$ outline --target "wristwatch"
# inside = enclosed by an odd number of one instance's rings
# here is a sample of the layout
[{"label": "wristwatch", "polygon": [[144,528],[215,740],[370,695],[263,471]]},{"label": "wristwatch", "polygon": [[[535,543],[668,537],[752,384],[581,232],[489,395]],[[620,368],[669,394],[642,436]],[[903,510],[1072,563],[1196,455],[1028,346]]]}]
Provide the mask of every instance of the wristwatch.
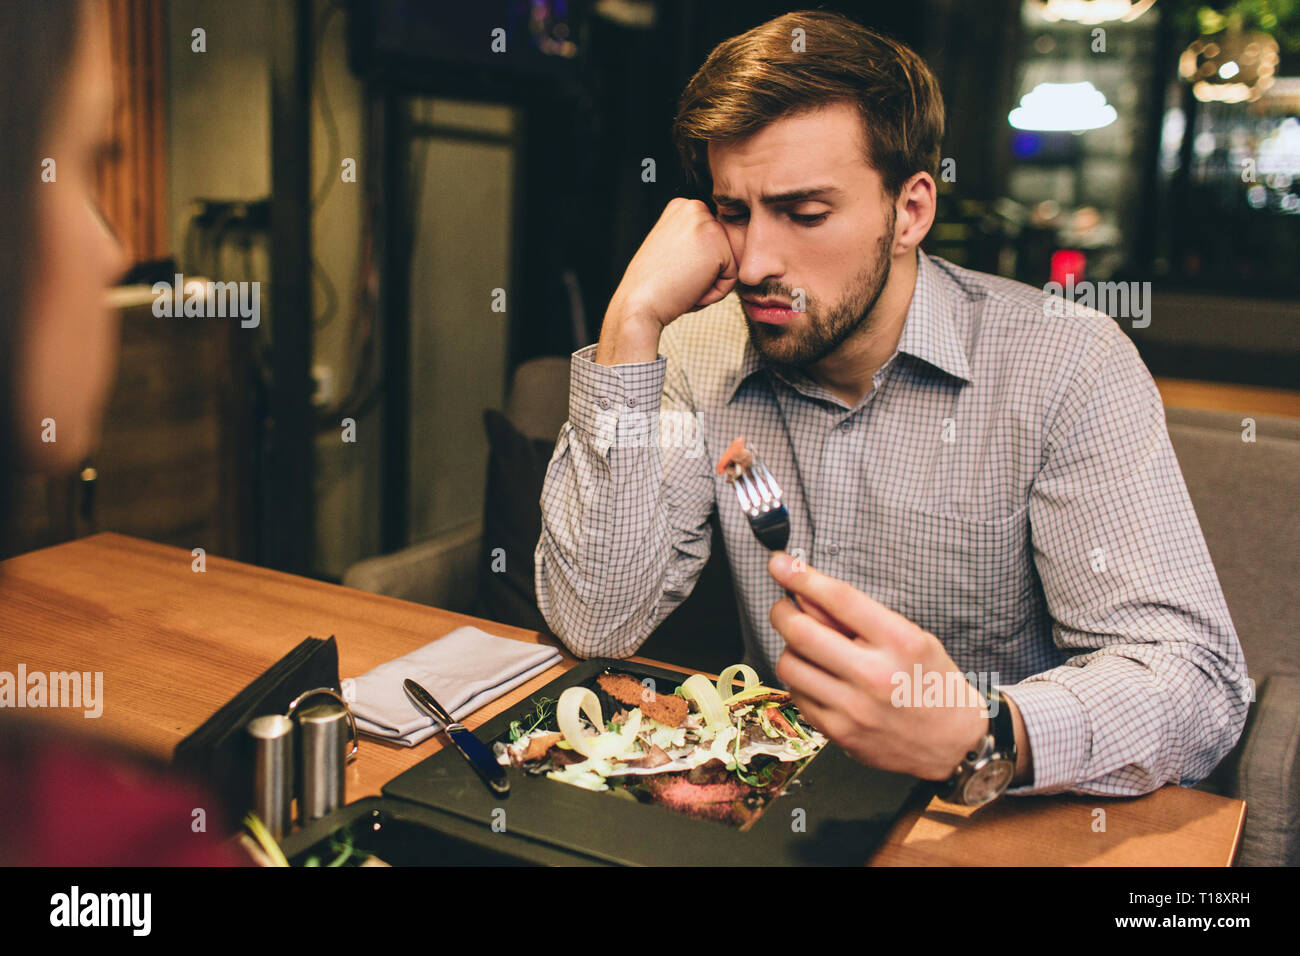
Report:
[{"label": "wristwatch", "polygon": [[990,690],[986,695],[990,708],[989,729],[975,750],[968,752],[949,779],[938,784],[938,796],[947,802],[976,807],[983,806],[1000,796],[1010,785],[1015,774],[1017,759],[1013,722],[1008,701],[997,690]]}]

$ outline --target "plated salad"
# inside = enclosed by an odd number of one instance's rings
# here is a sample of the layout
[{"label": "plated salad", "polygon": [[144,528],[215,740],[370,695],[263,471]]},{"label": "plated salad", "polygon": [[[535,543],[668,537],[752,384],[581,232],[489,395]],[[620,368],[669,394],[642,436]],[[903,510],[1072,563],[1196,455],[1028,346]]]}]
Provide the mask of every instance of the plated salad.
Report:
[{"label": "plated salad", "polygon": [[611,791],[693,816],[748,828],[826,742],[826,738],[805,722],[785,691],[762,685],[752,667],[740,664],[726,668],[715,684],[702,674],[691,675],[671,695],[656,692],[653,682],[614,669],[597,676],[594,686],[568,687],[557,700],[534,700],[534,711],[511,724],[509,735],[494,745],[499,762],[562,783],[595,791]]}]

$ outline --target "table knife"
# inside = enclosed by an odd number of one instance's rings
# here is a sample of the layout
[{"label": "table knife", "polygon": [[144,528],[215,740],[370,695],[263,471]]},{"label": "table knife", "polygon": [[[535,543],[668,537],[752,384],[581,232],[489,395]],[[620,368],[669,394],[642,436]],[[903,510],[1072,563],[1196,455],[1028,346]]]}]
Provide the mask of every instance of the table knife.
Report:
[{"label": "table knife", "polygon": [[510,784],[504,767],[497,763],[489,749],[469,730],[462,724],[454,720],[424,687],[409,678],[404,683],[405,690],[418,709],[440,723],[442,728],[462,755],[495,793],[504,794],[509,792]]}]

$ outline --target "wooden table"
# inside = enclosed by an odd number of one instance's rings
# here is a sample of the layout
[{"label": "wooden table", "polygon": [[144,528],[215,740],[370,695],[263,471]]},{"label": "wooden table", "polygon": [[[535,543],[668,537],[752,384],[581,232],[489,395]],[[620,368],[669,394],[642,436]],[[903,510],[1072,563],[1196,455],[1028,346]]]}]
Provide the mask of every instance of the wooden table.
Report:
[{"label": "wooden table", "polygon": [[[556,643],[546,635],[206,555],[206,571],[193,571],[191,552],[106,532],[13,558],[0,565],[0,671],[91,671],[104,673],[103,716],[88,720],[80,710],[50,709],[42,713],[48,720],[169,757],[175,745],[264,670],[308,636],[337,638],[341,677],[356,676],[466,624],[529,643]],[[1229,865],[1236,853],[1246,808],[1243,802],[1170,785],[1142,798],[1107,799],[1066,796],[1006,799],[976,812],[937,801],[920,801],[904,812],[870,862],[877,865]],[[357,760],[347,768],[347,801],[378,794],[384,783],[441,748],[437,739],[407,749],[363,738]],[[578,662],[561,648],[564,660],[465,720],[472,729],[532,694]],[[1105,831],[1098,829],[1098,810],[1104,811]]]}]

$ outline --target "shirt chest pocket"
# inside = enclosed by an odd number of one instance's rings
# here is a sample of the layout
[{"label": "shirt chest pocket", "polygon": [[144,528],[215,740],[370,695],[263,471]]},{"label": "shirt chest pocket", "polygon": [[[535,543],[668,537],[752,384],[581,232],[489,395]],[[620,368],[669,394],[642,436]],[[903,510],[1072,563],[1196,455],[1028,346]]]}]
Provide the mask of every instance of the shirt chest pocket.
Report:
[{"label": "shirt chest pocket", "polygon": [[982,519],[936,514],[910,508],[877,504],[862,518],[863,538],[854,557],[861,563],[859,573],[882,594],[898,595],[891,607],[941,638],[951,651],[964,643],[969,650],[990,639],[1004,640],[1024,626],[1032,608],[1031,596],[1034,576],[1027,504],[1005,517]]}]

